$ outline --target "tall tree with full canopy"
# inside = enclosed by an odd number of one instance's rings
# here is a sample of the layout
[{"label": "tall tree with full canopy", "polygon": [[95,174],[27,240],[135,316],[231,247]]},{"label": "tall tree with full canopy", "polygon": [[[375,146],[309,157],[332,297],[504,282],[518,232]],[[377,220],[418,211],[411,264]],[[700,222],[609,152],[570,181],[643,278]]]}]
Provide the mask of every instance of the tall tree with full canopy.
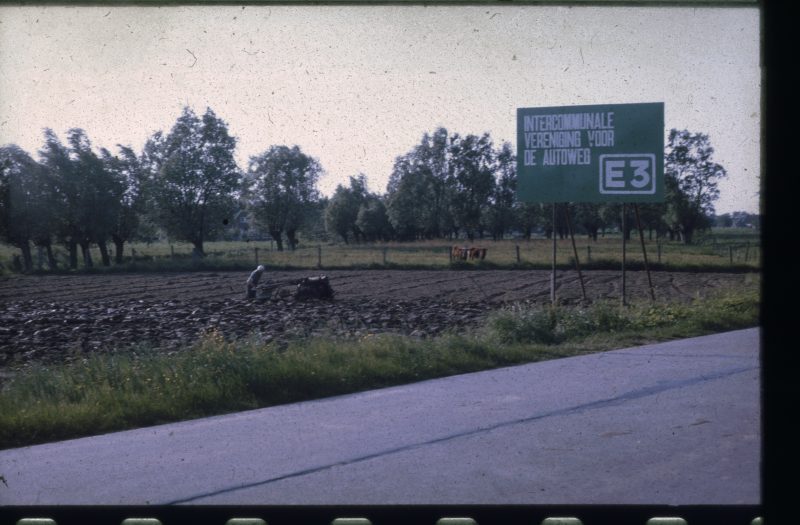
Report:
[{"label": "tall tree with full canopy", "polygon": [[695,232],[709,227],[714,213],[714,203],[719,197],[718,181],[726,177],[727,173],[724,167],[713,161],[714,150],[710,143],[708,135],[700,133],[690,133],[690,131],[671,129],[665,154],[665,181],[667,208],[665,220],[672,228],[679,230],[685,244],[692,244]]},{"label": "tall tree with full canopy", "polygon": [[487,227],[495,240],[503,238],[505,234],[517,224],[514,207],[516,200],[516,157],[509,142],[504,142],[496,155],[495,176],[496,180],[485,219]]},{"label": "tall tree with full canopy", "polygon": [[248,201],[256,219],[270,234],[276,242],[278,250],[283,250],[282,235],[285,231],[290,250],[298,245],[297,232],[302,226],[306,216],[319,197],[316,185],[322,173],[322,167],[316,159],[302,152],[298,146],[289,147],[275,145],[259,155],[251,157],[247,173]]},{"label": "tall tree with full canopy", "polygon": [[470,240],[477,234],[482,237],[482,217],[486,212],[487,206],[495,185],[494,172],[494,152],[492,143],[488,133],[479,137],[475,135],[460,136],[456,134],[451,138],[450,155],[450,173],[448,179],[448,186],[451,193],[450,206],[457,227],[465,232]]},{"label": "tall tree with full canopy", "polygon": [[337,234],[349,245],[349,235],[352,234],[354,241],[358,242],[363,233],[357,223],[360,208],[366,202],[368,195],[365,174],[360,174],[355,177],[350,177],[349,187],[338,185],[326,208],[325,217],[326,229]]},{"label": "tall tree with full canopy", "polygon": [[450,152],[451,140],[445,128],[437,128],[433,134],[424,133],[420,143],[405,154],[396,158],[387,189],[387,212],[393,227],[401,239],[426,238],[439,237],[452,231],[454,224],[450,211],[449,200],[450,196],[449,183],[451,156]]},{"label": "tall tree with full canopy", "polygon": [[167,136],[160,133],[154,134],[145,146],[143,162],[151,170],[149,183],[153,217],[170,237],[190,242],[193,246],[193,253],[197,256],[205,256],[203,245],[206,240],[214,237],[226,227],[234,210],[237,194],[241,187],[242,177],[234,159],[236,140],[229,134],[227,126],[209,107],[200,119],[189,107],[186,107]]}]

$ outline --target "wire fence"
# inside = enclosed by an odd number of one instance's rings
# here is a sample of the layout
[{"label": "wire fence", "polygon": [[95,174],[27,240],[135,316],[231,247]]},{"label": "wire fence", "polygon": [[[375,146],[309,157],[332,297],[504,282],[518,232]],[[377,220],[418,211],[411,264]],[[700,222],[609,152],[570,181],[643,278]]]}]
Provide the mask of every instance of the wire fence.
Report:
[{"label": "wire fence", "polygon": [[[536,238],[529,240],[424,241],[409,243],[342,244],[319,244],[301,245],[293,249],[279,250],[274,242],[209,242],[204,245],[206,256],[201,259],[193,255],[193,245],[186,243],[133,243],[125,246],[122,256],[122,264],[148,264],[152,267],[176,268],[187,267],[202,260],[205,266],[240,268],[261,265],[273,267],[318,269],[359,267],[386,268],[438,268],[479,266],[504,268],[525,267],[546,267],[552,264],[552,239]],[[718,268],[722,271],[733,266],[759,270],[762,258],[760,241],[757,237],[746,241],[735,240],[703,239],[694,246],[660,238],[644,242],[648,263],[655,265]],[[582,266],[606,267],[621,263],[621,238],[610,236],[596,240],[581,238],[577,244],[578,259]],[[570,238],[556,240],[557,266],[574,266],[575,260]],[[626,250],[626,263],[635,265],[645,260],[639,240],[632,236]],[[21,270],[18,252],[6,246],[1,261],[8,261],[12,270]],[[43,249],[33,249],[35,269],[48,270],[48,261]],[[59,267],[68,268],[69,260],[66,250],[60,246],[53,249]],[[103,266],[99,250],[95,247],[91,251],[93,266]],[[110,246],[111,265],[115,264],[116,254]],[[79,252],[79,267],[85,264]]]}]

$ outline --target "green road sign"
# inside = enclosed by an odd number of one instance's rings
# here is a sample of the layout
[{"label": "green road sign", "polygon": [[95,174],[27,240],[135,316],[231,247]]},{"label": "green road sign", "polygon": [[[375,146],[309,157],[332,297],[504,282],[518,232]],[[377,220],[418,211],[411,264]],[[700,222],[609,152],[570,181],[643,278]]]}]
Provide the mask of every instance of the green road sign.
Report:
[{"label": "green road sign", "polygon": [[518,200],[525,202],[662,202],[664,198],[664,103],[639,103],[631,104],[595,105],[537,108],[517,108],[517,142]]}]

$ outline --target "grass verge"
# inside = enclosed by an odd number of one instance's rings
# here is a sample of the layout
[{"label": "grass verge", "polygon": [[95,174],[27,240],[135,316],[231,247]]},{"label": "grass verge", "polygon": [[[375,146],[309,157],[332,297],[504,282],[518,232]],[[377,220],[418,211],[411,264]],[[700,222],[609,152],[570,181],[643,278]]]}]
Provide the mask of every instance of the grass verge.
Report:
[{"label": "grass verge", "polygon": [[687,303],[635,304],[627,307],[603,302],[586,307],[511,307],[492,314],[483,326],[467,334],[449,334],[430,339],[390,335],[373,335],[354,340],[335,340],[327,338],[298,339],[284,348],[253,339],[228,342],[220,334],[211,334],[185,350],[168,355],[143,347],[107,355],[94,355],[79,363],[55,366],[37,366],[10,379],[0,393],[0,449],[76,437],[354,392],[456,374],[755,326],[759,325],[759,283],[753,282],[748,286]]}]

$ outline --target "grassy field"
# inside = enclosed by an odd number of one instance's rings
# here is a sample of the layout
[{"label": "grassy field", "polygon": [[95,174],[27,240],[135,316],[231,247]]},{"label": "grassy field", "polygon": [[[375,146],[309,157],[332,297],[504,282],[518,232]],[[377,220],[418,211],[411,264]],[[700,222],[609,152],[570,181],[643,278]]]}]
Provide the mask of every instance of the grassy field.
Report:
[{"label": "grassy field", "polygon": [[0,448],[7,448],[322,397],[463,373],[755,326],[759,323],[759,279],[753,279],[748,285],[689,303],[641,303],[623,307],[616,303],[597,303],[589,307],[513,307],[493,313],[484,325],[471,331],[425,339],[392,335],[372,335],[346,340],[329,337],[300,338],[283,347],[252,338],[230,342],[214,332],[188,348],[168,355],[143,346],[123,353],[93,355],[78,363],[52,366],[37,365],[13,376],[0,390]]},{"label": "grassy field", "polygon": [[[275,268],[317,268],[340,269],[374,267],[405,268],[468,268],[472,267],[497,268],[549,268],[552,263],[552,241],[544,238],[528,240],[425,241],[410,243],[338,244],[302,244],[294,251],[278,251],[271,242],[209,242],[205,244],[206,258],[195,262],[191,256],[192,246],[187,243],[133,243],[125,246],[125,262],[121,267],[101,268],[99,250],[93,249],[95,271],[160,271],[200,269],[241,270],[260,264]],[[711,271],[751,271],[760,269],[761,261],[760,235],[757,230],[727,228],[714,230],[698,238],[696,244],[689,246],[679,242],[659,241],[645,241],[648,263],[653,269]],[[621,262],[622,244],[620,235],[609,235],[595,242],[582,237],[576,239],[578,261],[587,269],[618,269]],[[453,245],[483,247],[488,250],[485,261],[451,261],[449,254]],[[635,231],[626,249],[626,263],[630,269],[643,269],[645,259]],[[574,266],[574,253],[570,239],[557,241],[557,266],[568,267]],[[0,262],[6,272],[10,272],[12,257],[20,251],[6,245],[0,245]],[[62,247],[56,247],[57,256],[62,267],[66,267],[66,254]],[[38,262],[34,249],[34,263]]]}]

